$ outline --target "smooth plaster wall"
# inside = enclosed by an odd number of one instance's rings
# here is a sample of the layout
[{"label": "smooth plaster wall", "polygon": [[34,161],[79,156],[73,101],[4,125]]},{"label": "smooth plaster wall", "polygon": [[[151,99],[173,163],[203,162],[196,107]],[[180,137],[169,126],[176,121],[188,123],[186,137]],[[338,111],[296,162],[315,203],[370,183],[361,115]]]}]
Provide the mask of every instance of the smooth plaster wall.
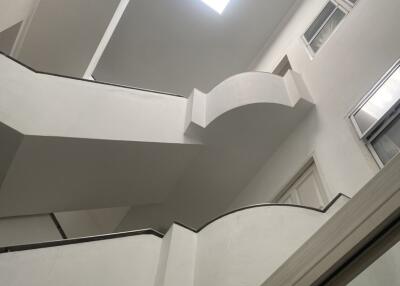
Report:
[{"label": "smooth plaster wall", "polygon": [[17,286],[65,286],[69,285],[84,286],[90,285],[103,286],[115,285],[122,286],[138,285],[143,286],[153,286],[156,273],[161,243],[161,239],[152,235],[140,235],[92,242],[88,243],[82,243],[17,252],[0,254],[0,285]]},{"label": "smooth plaster wall", "polygon": [[26,19],[32,12],[34,6],[38,0],[0,0],[0,31],[2,31],[17,23]]},{"label": "smooth plaster wall", "polygon": [[160,1],[136,0],[129,4],[121,20],[94,73],[95,79],[125,84],[156,90],[167,91],[187,96],[192,92],[193,88],[197,88],[205,92],[229,76],[243,71],[264,43],[295,0],[241,1],[231,1],[221,16],[199,0],[191,0],[187,1],[177,0]]},{"label": "smooth plaster wall", "polygon": [[222,286],[249,285],[260,285],[266,278],[339,209],[349,200],[342,196],[324,213],[304,208],[284,206],[261,206],[232,213],[213,222],[197,233],[178,224],[172,226],[163,239],[153,235],[140,235],[81,243],[0,254],[0,285],[16,286],[53,285],[100,285],[203,286],[215,285]]},{"label": "smooth plaster wall", "polygon": [[194,286],[197,242],[197,234],[194,232],[174,223],[164,237],[160,257],[155,286]]},{"label": "smooth plaster wall", "polygon": [[0,185],[3,183],[7,175],[9,168],[11,165],[21,143],[23,139],[23,135],[15,130],[11,128],[0,122],[0,136],[1,140],[0,157]]},{"label": "smooth plaster wall", "polygon": [[164,206],[164,204],[150,204],[139,206],[132,206],[126,215],[121,221],[119,225],[117,226],[116,231],[127,231],[139,229],[152,228],[163,233],[167,233],[168,230],[172,224],[173,220],[173,215]]},{"label": "smooth plaster wall", "polygon": [[53,221],[49,215],[36,215],[32,216],[19,217],[1,218],[0,221],[0,247],[41,242],[46,241],[58,240],[62,239],[61,235]]},{"label": "smooth plaster wall", "polygon": [[400,284],[400,243],[398,243],[388,251],[353,280],[347,285],[351,286],[371,286],[392,285],[396,285]]},{"label": "smooth plaster wall", "polygon": [[0,51],[6,54],[10,54],[13,47],[15,41],[18,35],[20,28],[22,24],[22,21],[21,21],[8,28],[1,32],[0,33]]},{"label": "smooth plaster wall", "polygon": [[297,11],[278,35],[271,47],[260,57],[255,69],[262,71],[272,71],[279,61],[286,53],[294,70],[301,74],[316,104],[316,109],[312,112],[280,147],[258,172],[247,186],[231,204],[229,209],[237,208],[244,205],[271,201],[300,169],[310,156],[314,155],[325,186],[331,197],[340,192],[352,196],[379,170],[367,149],[357,137],[347,117],[350,111],[357,103],[396,60],[400,54],[400,38],[392,34],[400,27],[398,16],[400,9],[400,2],[396,0],[359,0],[357,5],[343,21],[331,37],[315,56],[311,59],[301,38],[302,34],[324,5],[326,1],[306,0],[299,5]]},{"label": "smooth plaster wall", "polygon": [[120,1],[121,0],[40,0],[25,35],[21,40],[21,45],[15,56],[22,62],[39,70],[71,76],[82,77],[92,58]]},{"label": "smooth plaster wall", "polygon": [[25,134],[47,136],[56,136],[101,139],[172,143],[185,143],[184,132],[184,122],[186,114],[186,99],[182,98],[149,92],[86,82],[34,73],[27,69],[0,55],[0,103],[2,107],[0,113],[0,120],[12,127]]},{"label": "smooth plaster wall", "polygon": [[287,206],[269,206],[246,209],[226,216],[214,222],[199,232],[198,238],[195,279],[195,286],[206,286],[210,285],[227,286],[260,285],[321,226],[348,200],[341,196],[326,214],[307,209]]},{"label": "smooth plaster wall", "polygon": [[112,208],[98,209],[74,211],[54,213],[68,238],[87,236],[106,234],[115,232],[117,227],[128,212],[130,207],[121,207],[117,208]]}]

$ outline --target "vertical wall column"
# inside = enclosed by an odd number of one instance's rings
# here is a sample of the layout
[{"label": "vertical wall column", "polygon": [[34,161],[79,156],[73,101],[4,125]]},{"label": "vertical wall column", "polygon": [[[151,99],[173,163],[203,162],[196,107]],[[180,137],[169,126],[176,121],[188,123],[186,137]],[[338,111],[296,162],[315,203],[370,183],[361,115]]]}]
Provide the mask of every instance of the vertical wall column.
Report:
[{"label": "vertical wall column", "polygon": [[165,236],[164,236],[160,254],[159,263],[156,277],[155,286],[194,286],[194,277],[197,243],[197,234],[194,232],[178,225],[174,224],[169,230]]}]

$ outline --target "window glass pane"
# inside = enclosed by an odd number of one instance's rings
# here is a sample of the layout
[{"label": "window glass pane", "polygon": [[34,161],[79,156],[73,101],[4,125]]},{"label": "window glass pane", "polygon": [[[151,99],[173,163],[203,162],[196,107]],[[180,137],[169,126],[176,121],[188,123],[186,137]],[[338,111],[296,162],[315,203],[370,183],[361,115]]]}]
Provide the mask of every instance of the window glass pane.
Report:
[{"label": "window glass pane", "polygon": [[345,13],[339,9],[336,9],[335,11],[327,22],[310,44],[310,46],[314,52],[317,52],[319,49],[332,33],[336,27],[344,17]]},{"label": "window glass pane", "polygon": [[328,3],[321,12],[308,29],[305,33],[304,36],[308,43],[311,40],[316,33],[336,7],[332,2],[328,2]]},{"label": "window glass pane", "polygon": [[385,164],[400,152],[400,116],[398,116],[387,128],[372,141],[372,145],[375,151],[383,164]]},{"label": "window glass pane", "polygon": [[354,118],[362,134],[363,134],[387,112],[396,102],[400,100],[400,69],[398,68],[383,84],[375,93],[362,107],[358,112],[354,114]]}]

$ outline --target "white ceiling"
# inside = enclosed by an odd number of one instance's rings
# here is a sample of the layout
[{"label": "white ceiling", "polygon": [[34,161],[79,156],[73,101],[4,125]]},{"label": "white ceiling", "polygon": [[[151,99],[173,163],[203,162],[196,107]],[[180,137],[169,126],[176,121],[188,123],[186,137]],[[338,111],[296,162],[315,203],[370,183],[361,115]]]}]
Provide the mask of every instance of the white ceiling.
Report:
[{"label": "white ceiling", "polygon": [[20,61],[29,66],[41,71],[77,77],[82,77],[118,5],[120,0],[40,0],[39,5],[30,24],[22,45],[21,49],[16,55]]},{"label": "white ceiling", "polygon": [[229,76],[246,70],[254,58],[264,46],[268,39],[296,0],[231,0],[221,16],[200,0],[131,0],[121,20],[94,73],[94,77],[98,80],[181,94],[185,96],[189,95],[194,87],[206,92],[218,83]]}]

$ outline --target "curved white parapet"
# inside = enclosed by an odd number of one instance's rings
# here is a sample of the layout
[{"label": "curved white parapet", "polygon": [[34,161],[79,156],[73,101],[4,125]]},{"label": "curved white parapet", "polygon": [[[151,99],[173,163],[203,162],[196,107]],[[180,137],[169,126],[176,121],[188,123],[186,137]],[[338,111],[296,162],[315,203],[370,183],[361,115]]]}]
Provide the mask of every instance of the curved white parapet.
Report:
[{"label": "curved white parapet", "polygon": [[[45,248],[38,249],[33,245],[32,250],[13,252],[13,247],[8,248],[11,253],[0,254],[0,284],[13,286],[40,285],[122,285],[163,286],[208,286],[212,285],[225,286],[260,285],[303,244],[339,209],[349,200],[345,197],[339,194],[326,209],[322,211],[301,207],[285,205],[258,205],[235,211],[216,219],[197,231],[174,223],[162,240],[158,234],[153,231],[145,231],[148,235],[142,235],[139,230],[135,236],[121,237],[110,239],[100,237],[94,241],[75,244],[68,242],[44,243]],[[29,246],[16,246],[14,250],[29,249]],[[105,268],[107,276],[97,270]]]},{"label": "curved white parapet", "polygon": [[235,213],[219,220],[208,226],[198,234],[198,239],[196,263],[196,286],[217,285],[223,286],[260,285],[267,278],[311,236],[331,215],[300,208],[279,206],[281,207],[266,207],[254,208]]},{"label": "curved white parapet", "polygon": [[301,100],[312,106],[312,100],[307,91],[299,75],[292,71],[288,71],[284,78],[273,74],[261,72],[250,72],[238,74],[227,79],[218,85],[207,94],[195,90],[189,99],[190,108],[186,124],[188,128],[192,122],[204,128],[205,128],[219,117],[228,112],[238,108],[253,104],[274,104],[286,106],[293,109]]}]

